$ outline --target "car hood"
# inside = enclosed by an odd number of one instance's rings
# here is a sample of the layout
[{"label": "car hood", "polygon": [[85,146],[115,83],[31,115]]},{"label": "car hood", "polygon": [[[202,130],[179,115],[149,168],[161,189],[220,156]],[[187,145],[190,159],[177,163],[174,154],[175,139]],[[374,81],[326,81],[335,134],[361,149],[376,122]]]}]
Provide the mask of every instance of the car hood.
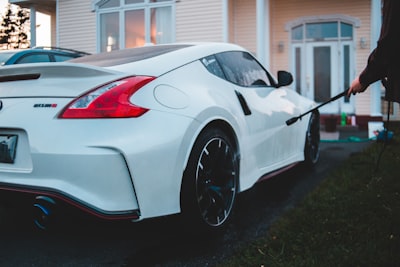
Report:
[{"label": "car hood", "polygon": [[25,64],[0,67],[0,98],[21,97],[76,97],[87,91],[107,82],[128,76],[128,74],[123,72],[86,65],[63,62],[61,63],[45,63]]}]

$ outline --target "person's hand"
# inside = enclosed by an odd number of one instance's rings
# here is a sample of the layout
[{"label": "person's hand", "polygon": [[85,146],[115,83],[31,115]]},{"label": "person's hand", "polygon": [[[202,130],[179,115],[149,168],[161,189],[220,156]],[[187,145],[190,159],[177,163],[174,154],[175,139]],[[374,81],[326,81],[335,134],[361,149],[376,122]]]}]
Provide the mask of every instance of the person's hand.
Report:
[{"label": "person's hand", "polygon": [[351,85],[347,93],[347,96],[350,97],[352,93],[354,96],[356,93],[360,93],[365,91],[366,90],[366,86],[362,85],[359,80],[359,77],[356,77],[351,84]]}]

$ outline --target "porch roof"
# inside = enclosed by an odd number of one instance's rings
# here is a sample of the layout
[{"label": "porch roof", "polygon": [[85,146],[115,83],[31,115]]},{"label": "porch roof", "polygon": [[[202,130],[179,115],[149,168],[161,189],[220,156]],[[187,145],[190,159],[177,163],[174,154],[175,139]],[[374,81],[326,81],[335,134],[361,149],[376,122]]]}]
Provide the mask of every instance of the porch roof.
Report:
[{"label": "porch roof", "polygon": [[18,5],[23,8],[32,8],[32,7],[36,9],[36,11],[43,13],[47,13],[47,14],[55,12],[56,8],[56,0],[10,0],[8,1],[10,4],[14,4]]}]

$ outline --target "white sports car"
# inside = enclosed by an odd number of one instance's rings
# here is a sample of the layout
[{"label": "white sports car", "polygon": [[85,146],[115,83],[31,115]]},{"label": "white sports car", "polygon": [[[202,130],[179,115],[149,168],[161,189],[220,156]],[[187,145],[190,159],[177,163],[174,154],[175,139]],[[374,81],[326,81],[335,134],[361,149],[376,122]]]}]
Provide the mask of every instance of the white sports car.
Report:
[{"label": "white sports car", "polygon": [[35,224],[43,228],[55,202],[65,202],[96,216],[107,219],[128,219],[135,221],[182,212],[184,218],[200,227],[215,229],[224,225],[231,214],[237,194],[251,187],[260,180],[299,162],[316,163],[319,156],[319,115],[316,110],[294,124],[287,127],[285,121],[314,107],[314,102],[299,95],[293,90],[283,87],[292,83],[292,75],[281,70],[276,81],[250,53],[237,45],[221,43],[198,44],[173,44],[148,46],[86,56],[69,62],[28,64],[1,67],[0,72],[0,189],[34,194],[36,201],[33,206],[40,212]]}]

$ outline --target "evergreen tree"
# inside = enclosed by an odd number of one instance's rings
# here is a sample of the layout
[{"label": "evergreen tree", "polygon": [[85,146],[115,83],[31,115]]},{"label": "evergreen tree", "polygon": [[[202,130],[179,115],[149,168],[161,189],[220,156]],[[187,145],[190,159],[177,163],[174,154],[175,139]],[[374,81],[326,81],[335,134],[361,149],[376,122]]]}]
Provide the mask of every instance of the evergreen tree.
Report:
[{"label": "evergreen tree", "polygon": [[0,43],[3,47],[6,43],[7,45],[7,49],[9,49],[9,45],[10,34],[15,31],[14,26],[12,20],[12,12],[10,4],[9,5],[8,3],[6,12],[2,19],[0,31]]},{"label": "evergreen tree", "polygon": [[20,8],[19,6],[15,5],[8,4],[6,12],[2,17],[2,21],[0,25],[0,47],[4,47],[7,49],[13,49],[24,48],[29,47],[29,42],[27,32],[29,32],[29,12],[25,9]]}]

